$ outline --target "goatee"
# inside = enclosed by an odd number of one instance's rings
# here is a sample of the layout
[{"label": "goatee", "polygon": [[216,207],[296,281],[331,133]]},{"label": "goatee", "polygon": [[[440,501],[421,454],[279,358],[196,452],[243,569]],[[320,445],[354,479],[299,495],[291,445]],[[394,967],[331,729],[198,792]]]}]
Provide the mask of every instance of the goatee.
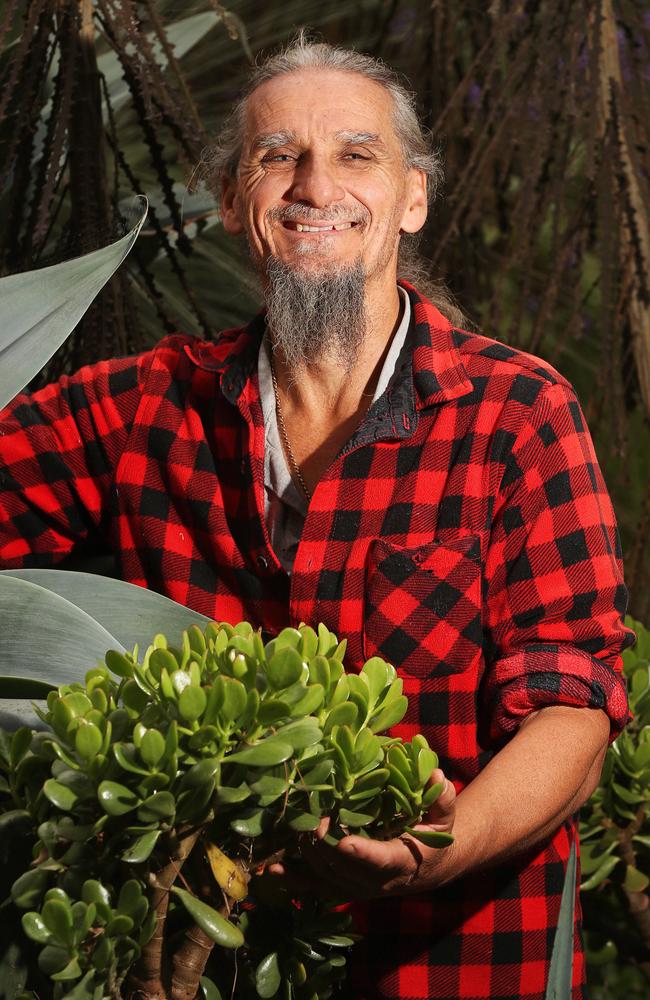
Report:
[{"label": "goatee", "polygon": [[315,363],[327,358],[339,363],[348,371],[353,368],[366,333],[365,294],[366,275],[361,259],[350,265],[340,267],[333,273],[312,273],[289,267],[277,257],[270,257],[267,266],[268,281],[266,290],[267,318],[275,349],[281,352],[289,368],[297,368]]}]

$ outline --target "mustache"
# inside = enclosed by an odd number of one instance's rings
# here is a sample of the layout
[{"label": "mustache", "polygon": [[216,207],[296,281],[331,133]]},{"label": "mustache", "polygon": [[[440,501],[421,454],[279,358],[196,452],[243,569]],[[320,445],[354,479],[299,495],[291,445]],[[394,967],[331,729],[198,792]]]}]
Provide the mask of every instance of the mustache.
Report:
[{"label": "mustache", "polygon": [[342,206],[330,206],[329,208],[320,210],[308,205],[297,202],[290,205],[273,207],[267,211],[266,218],[268,222],[274,222],[301,221],[306,223],[313,222],[326,222],[334,224],[343,221],[354,222],[358,224],[365,224],[369,219],[369,212],[359,207],[352,209],[347,209]]}]

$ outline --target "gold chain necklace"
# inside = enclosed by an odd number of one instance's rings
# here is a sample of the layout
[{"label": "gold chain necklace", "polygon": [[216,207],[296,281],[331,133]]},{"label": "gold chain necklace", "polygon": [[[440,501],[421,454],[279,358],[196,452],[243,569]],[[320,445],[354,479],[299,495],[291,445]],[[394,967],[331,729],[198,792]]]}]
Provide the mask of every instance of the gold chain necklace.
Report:
[{"label": "gold chain necklace", "polygon": [[282,439],[291,470],[301,487],[308,501],[311,501],[312,495],[305,482],[302,472],[294,456],[286,429],[281,407],[278,385],[274,366],[272,353],[270,353],[270,366],[276,406],[277,417]]}]

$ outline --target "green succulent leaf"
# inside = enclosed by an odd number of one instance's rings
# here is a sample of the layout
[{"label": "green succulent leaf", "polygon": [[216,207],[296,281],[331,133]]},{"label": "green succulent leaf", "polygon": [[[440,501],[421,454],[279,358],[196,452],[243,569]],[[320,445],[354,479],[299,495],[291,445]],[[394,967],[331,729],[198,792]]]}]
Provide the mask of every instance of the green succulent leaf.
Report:
[{"label": "green succulent leaf", "polygon": [[140,756],[145,763],[151,767],[156,767],[165,755],[165,740],[162,734],[154,729],[148,729],[142,738],[139,749]]},{"label": "green succulent leaf", "polygon": [[251,794],[251,790],[245,782],[239,785],[234,787],[226,785],[220,785],[215,790],[216,801],[221,804],[233,804],[240,803],[247,800]]},{"label": "green succulent leaf", "polygon": [[153,851],[162,832],[161,830],[155,830],[138,837],[121,855],[122,860],[134,864],[140,864],[146,861],[150,856]]},{"label": "green succulent leaf", "polygon": [[138,819],[144,823],[163,821],[169,820],[174,816],[176,805],[174,796],[168,791],[158,791],[146,798],[139,806],[137,812]]},{"label": "green succulent leaf", "polygon": [[184,789],[188,787],[199,787],[212,782],[219,769],[219,761],[215,758],[206,758],[193,765],[184,774],[182,779],[181,786]]},{"label": "green succulent leaf", "polygon": [[287,792],[289,786],[286,778],[267,774],[265,774],[251,784],[249,791],[257,795],[262,805],[269,805]]},{"label": "green succulent leaf", "polygon": [[134,922],[132,918],[125,914],[117,914],[110,919],[106,925],[105,932],[108,937],[122,937],[129,934],[133,930]]},{"label": "green succulent leaf", "polygon": [[199,1000],[223,1000],[222,994],[214,982],[210,978],[203,976],[200,980],[200,984],[202,996]]},{"label": "green succulent leaf", "polygon": [[86,761],[90,760],[98,754],[103,744],[103,735],[98,726],[84,719],[81,724],[77,729],[75,735],[75,747],[76,751],[81,758]]},{"label": "green succulent leaf", "polygon": [[310,717],[291,722],[283,726],[278,729],[277,738],[283,741],[290,743],[295,751],[301,750],[319,743],[323,735],[316,719]]},{"label": "green succulent leaf", "polygon": [[201,718],[207,706],[207,696],[203,688],[192,685],[187,685],[180,694],[178,701],[178,709],[179,713],[184,720],[188,722],[194,722]]},{"label": "green succulent leaf", "polygon": [[261,835],[264,831],[266,814],[265,809],[261,808],[255,808],[242,813],[235,818],[229,823],[232,830],[241,836],[253,838]]},{"label": "green succulent leaf", "polygon": [[356,705],[348,700],[335,706],[328,714],[323,731],[326,735],[330,733],[335,726],[352,726],[356,723],[358,716],[358,710]]},{"label": "green succulent leaf", "polygon": [[285,702],[279,699],[273,698],[266,698],[260,705],[257,716],[259,724],[265,726],[270,726],[285,718],[289,717],[291,713],[291,707]]},{"label": "green succulent leaf", "polygon": [[297,832],[311,832],[316,830],[320,824],[321,819],[320,815],[315,815],[311,812],[305,812],[289,807],[285,811],[284,816],[284,820],[290,828]]},{"label": "green succulent leaf", "polygon": [[47,780],[44,784],[43,791],[46,797],[59,809],[63,811],[69,811],[73,810],[79,799],[77,793],[71,788],[52,778]]},{"label": "green succulent leaf", "polygon": [[247,703],[247,691],[245,685],[240,681],[236,679],[227,677],[219,677],[215,683],[220,683],[223,692],[219,712],[223,719],[227,722],[233,722],[237,720],[244,711]]},{"label": "green succulent leaf", "polygon": [[136,808],[139,804],[140,800],[136,794],[124,785],[113,781],[105,780],[100,783],[98,790],[98,797],[99,801],[106,813],[112,816],[117,816],[122,815]]},{"label": "green succulent leaf", "polygon": [[[41,951],[38,958],[38,963],[39,967],[44,973],[52,978],[57,974],[68,967],[69,961],[69,954],[68,949],[57,945],[46,945]],[[79,970],[79,976],[81,971]]]},{"label": "green succulent leaf", "polygon": [[607,856],[601,865],[597,869],[588,879],[581,883],[580,888],[581,891],[589,891],[595,888],[607,879],[614,869],[619,863],[619,858],[615,856]]},{"label": "green succulent leaf", "polygon": [[356,828],[368,826],[376,818],[376,814],[363,813],[359,812],[355,812],[342,807],[339,811],[339,821],[343,826]]},{"label": "green succulent leaf", "polygon": [[73,917],[70,903],[59,899],[48,899],[43,905],[41,912],[42,921],[55,939],[67,945],[72,944],[73,928]]},{"label": "green succulent leaf", "polygon": [[628,892],[635,892],[639,893],[644,891],[650,883],[650,877],[632,865],[627,864],[623,884],[624,889]]},{"label": "green succulent leaf", "polygon": [[318,710],[323,703],[325,695],[324,687],[318,683],[314,683],[307,686],[305,695],[294,703],[291,708],[291,716],[309,716]]},{"label": "green succulent leaf", "polygon": [[29,938],[39,944],[49,944],[52,936],[39,913],[32,911],[22,915],[22,926],[25,933]]},{"label": "green succulent leaf", "polygon": [[133,661],[125,654],[116,650],[107,650],[105,657],[105,663],[111,672],[122,678],[130,678],[133,674]]},{"label": "green succulent leaf", "polygon": [[282,632],[276,641],[276,651],[266,665],[266,672],[270,685],[277,690],[287,688],[299,680],[303,671],[303,659],[297,649],[287,645],[279,646]]},{"label": "green succulent leaf", "polygon": [[452,834],[440,831],[414,828],[407,826],[404,830],[427,847],[443,848],[453,843],[454,839]]},{"label": "green succulent leaf", "polygon": [[280,966],[277,952],[274,951],[266,955],[258,965],[255,971],[255,985],[258,996],[264,1000],[274,997],[277,993],[281,983],[281,977]]},{"label": "green succulent leaf", "polygon": [[329,663],[326,657],[322,655],[317,655],[309,662],[309,673],[310,683],[321,685],[324,691],[328,691],[331,680],[331,676]]},{"label": "green succulent leaf", "polygon": [[370,728],[374,734],[384,731],[401,722],[408,708],[408,699],[403,695],[398,697],[384,708],[377,714],[373,716],[370,722]]},{"label": "green succulent leaf", "polygon": [[355,941],[359,938],[353,936],[329,934],[318,937],[318,942],[327,945],[330,947],[341,948],[348,948],[354,945]]},{"label": "green succulent leaf", "polygon": [[207,904],[190,893],[174,885],[170,891],[178,898],[194,921],[209,938],[224,948],[235,949],[244,944],[244,937],[240,929]]},{"label": "green succulent leaf", "polygon": [[292,757],[294,750],[292,744],[275,737],[271,737],[257,744],[247,747],[229,755],[227,760],[257,767],[271,767],[282,763]]},{"label": "green succulent leaf", "polygon": [[370,697],[370,701],[373,705],[378,701],[380,696],[391,679],[388,664],[382,659],[378,657],[373,657],[366,662],[362,668],[360,676],[364,680],[367,685]]}]

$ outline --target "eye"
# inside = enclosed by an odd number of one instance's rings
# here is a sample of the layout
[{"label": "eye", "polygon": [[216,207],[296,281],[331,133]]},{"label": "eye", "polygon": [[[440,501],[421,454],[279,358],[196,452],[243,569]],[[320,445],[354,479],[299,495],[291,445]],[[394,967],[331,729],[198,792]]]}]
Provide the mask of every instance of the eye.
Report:
[{"label": "eye", "polygon": [[290,154],[284,153],[270,153],[263,157],[262,162],[265,163],[284,163],[289,162],[294,159]]},{"label": "eye", "polygon": [[362,162],[370,160],[370,156],[364,152],[358,151],[349,151],[343,154],[343,159],[352,162]]}]

